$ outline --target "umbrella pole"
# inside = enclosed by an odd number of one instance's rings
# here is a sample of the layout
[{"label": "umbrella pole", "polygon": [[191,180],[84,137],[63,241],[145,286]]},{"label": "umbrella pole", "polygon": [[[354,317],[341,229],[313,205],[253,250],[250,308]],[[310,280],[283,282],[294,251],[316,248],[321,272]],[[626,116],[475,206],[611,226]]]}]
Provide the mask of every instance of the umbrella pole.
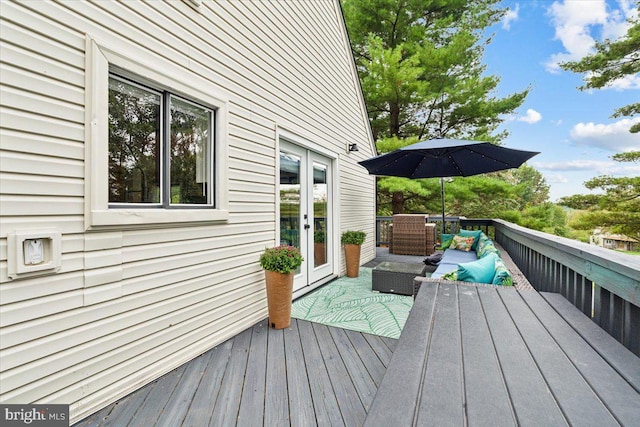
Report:
[{"label": "umbrella pole", "polygon": [[445,221],[445,198],[444,183],[444,179],[442,176],[440,179],[441,189],[442,209],[442,234],[446,234]]}]

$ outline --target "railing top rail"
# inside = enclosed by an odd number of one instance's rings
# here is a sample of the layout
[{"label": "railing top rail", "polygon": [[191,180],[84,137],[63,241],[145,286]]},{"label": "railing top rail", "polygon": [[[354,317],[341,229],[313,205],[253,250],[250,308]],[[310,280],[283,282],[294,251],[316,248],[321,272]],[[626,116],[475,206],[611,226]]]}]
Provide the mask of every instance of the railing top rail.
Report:
[{"label": "railing top rail", "polygon": [[578,273],[586,277],[604,288],[637,305],[640,305],[640,257],[629,255],[570,239],[533,230],[500,220],[494,220],[494,227],[507,237],[533,249],[549,258],[566,265]]}]

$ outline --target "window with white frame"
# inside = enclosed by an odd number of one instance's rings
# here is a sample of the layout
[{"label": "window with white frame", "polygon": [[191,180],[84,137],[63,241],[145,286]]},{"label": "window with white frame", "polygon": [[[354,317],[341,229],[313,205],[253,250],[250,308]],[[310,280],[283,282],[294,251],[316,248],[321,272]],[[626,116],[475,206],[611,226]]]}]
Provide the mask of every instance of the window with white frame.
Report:
[{"label": "window with white frame", "polygon": [[100,43],[87,35],[85,86],[86,105],[85,148],[85,163],[87,170],[85,185],[85,229],[108,227],[142,228],[192,225],[228,220],[228,165],[227,158],[229,101],[212,81],[163,57],[152,55],[137,46],[123,45],[116,39],[107,44]]},{"label": "window with white frame", "polygon": [[215,110],[165,91],[154,89],[111,73],[109,79],[109,208],[134,206],[164,208],[213,207],[213,143]]}]

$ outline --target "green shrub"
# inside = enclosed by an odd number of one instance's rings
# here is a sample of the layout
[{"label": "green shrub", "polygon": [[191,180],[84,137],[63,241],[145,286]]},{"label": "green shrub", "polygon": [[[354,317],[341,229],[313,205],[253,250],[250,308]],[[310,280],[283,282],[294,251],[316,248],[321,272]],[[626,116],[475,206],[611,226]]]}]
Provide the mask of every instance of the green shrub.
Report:
[{"label": "green shrub", "polygon": [[341,241],[344,244],[351,244],[362,245],[366,237],[366,233],[362,231],[352,231],[350,230],[343,233],[342,232]]},{"label": "green shrub", "polygon": [[304,260],[298,248],[293,246],[281,245],[273,248],[266,248],[260,259],[260,264],[263,269],[270,271],[278,272],[286,274],[296,270],[301,265]]}]

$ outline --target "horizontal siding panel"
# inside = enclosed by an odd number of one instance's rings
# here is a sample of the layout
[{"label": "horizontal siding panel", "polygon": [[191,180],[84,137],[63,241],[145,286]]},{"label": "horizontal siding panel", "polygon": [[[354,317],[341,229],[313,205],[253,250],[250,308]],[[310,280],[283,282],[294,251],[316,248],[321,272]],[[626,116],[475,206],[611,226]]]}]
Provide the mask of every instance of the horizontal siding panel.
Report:
[{"label": "horizontal siding panel", "polygon": [[[111,383],[113,377],[104,375],[105,371],[114,370],[120,375],[133,375],[142,368],[148,365],[150,360],[156,360],[168,357],[178,349],[200,339],[204,338],[211,333],[211,314],[207,313],[193,318],[188,321],[174,325],[170,328],[165,327],[156,333],[137,340],[132,343],[118,347],[95,358],[87,359],[80,363],[40,379],[16,390],[11,391],[4,394],[6,402],[18,402],[43,400],[54,394],[59,394],[59,390],[67,390],[59,398],[64,398],[63,402],[71,402],[81,398],[89,391],[94,391],[107,384],[100,384],[105,379]],[[240,310],[249,303],[257,303],[263,299],[258,295],[253,295],[246,298],[236,306],[230,303],[222,306],[221,317]],[[92,373],[94,380],[88,386],[90,390],[84,390],[71,386],[86,378]],[[237,296],[228,293],[228,298]],[[96,371],[101,374],[95,375]]]},{"label": "horizontal siding panel", "polygon": [[51,176],[34,176],[21,174],[0,173],[0,180],[2,183],[2,194],[25,195],[44,195],[48,196],[61,195],[84,197],[84,181],[80,179],[63,178]]},{"label": "horizontal siding panel", "polygon": [[263,213],[240,213],[234,213],[229,219],[229,224],[244,224],[260,222],[275,222],[275,211],[272,217]]},{"label": "horizontal siding panel", "polygon": [[256,159],[254,162],[253,155],[251,159],[244,159],[230,158],[228,163],[231,176],[235,177],[235,171],[246,171],[268,177],[274,177],[274,165],[273,158],[270,159],[270,164],[263,164],[258,161],[263,159]]},{"label": "horizontal siding panel", "polygon": [[[4,1],[0,3],[0,12],[5,20],[13,22],[37,32],[63,45],[79,51],[84,51],[85,44],[83,38],[78,36],[78,31],[74,29],[70,31],[69,28],[54,21],[50,16],[28,8],[30,2],[24,2],[20,4],[14,2]],[[46,49],[43,53],[48,53]]]},{"label": "horizontal siding panel", "polygon": [[261,158],[263,157],[268,159],[273,162],[274,149],[275,143],[275,133],[267,140],[268,144],[261,144],[251,139],[241,139],[237,134],[229,139],[228,154],[230,157],[241,158],[245,158],[248,156]]},{"label": "horizontal siding panel", "polygon": [[[18,132],[8,129],[0,129],[0,137],[2,141],[2,148],[4,151],[0,163],[6,171],[11,170],[5,168],[4,160],[10,151],[25,153],[36,155],[49,164],[56,161],[55,159],[46,159],[45,157],[63,158],[77,160],[83,160],[85,148],[83,141],[70,141],[62,139],[58,139],[43,135],[38,135],[22,132]],[[66,174],[55,173],[57,175],[83,178],[84,162],[76,162],[73,168],[71,162],[64,162],[64,169],[68,170],[69,168],[76,173]],[[39,170],[23,169],[19,167],[27,167],[30,165],[18,165],[13,167],[12,171],[33,173]],[[15,153],[11,163],[16,161]],[[49,172],[49,166],[45,171]],[[30,157],[34,159],[38,157]]]},{"label": "horizontal siding panel", "polygon": [[69,140],[80,141],[84,141],[84,125],[80,123],[72,123],[62,120],[50,117],[44,117],[31,112],[17,111],[0,106],[0,127],[17,131],[25,132],[57,138],[63,138]]},{"label": "horizontal siding panel", "polygon": [[[223,286],[206,289],[201,292],[153,305],[144,306],[135,313],[128,313],[117,322],[111,318],[109,323],[102,321],[102,331],[93,330],[81,332],[75,329],[63,333],[55,339],[47,339],[47,346],[24,345],[9,350],[3,357],[4,372],[0,375],[0,382],[3,394],[19,387],[21,382],[35,382],[41,377],[49,376],[90,359],[99,358],[112,367],[116,360],[104,360],[109,353],[104,349],[115,348],[128,348],[131,353],[125,360],[145,351],[144,341],[151,347],[146,350],[156,347],[158,342],[168,341],[175,337],[163,336],[169,328],[175,334],[182,335],[190,330],[180,330],[196,319],[201,321],[210,313],[212,304],[216,306],[223,306],[245,300],[238,290],[237,280],[229,282]],[[127,322],[127,317],[134,317],[154,320],[142,323]],[[266,293],[254,292],[249,296],[255,301],[265,298]],[[79,338],[99,335],[100,338],[84,343]],[[78,342],[77,347],[69,347],[69,341]],[[134,323],[133,327],[122,329],[121,326]],[[98,325],[90,325],[94,330]],[[149,337],[154,337],[155,343]],[[76,378],[74,382],[83,378]]]},{"label": "horizontal siding panel", "polygon": [[[334,94],[328,88],[335,89],[335,84],[318,85],[326,76],[332,72],[331,66],[320,70],[317,65],[318,57],[315,52],[311,52],[306,56],[297,56],[310,46],[309,40],[313,40],[317,34],[317,29],[302,45],[295,48],[288,47],[286,36],[290,28],[289,19],[277,16],[271,24],[259,25],[246,25],[255,21],[255,15],[245,19],[236,18],[241,13],[246,13],[247,6],[231,2],[221,4],[222,11],[226,8],[236,13],[228,13],[225,17],[231,24],[231,28],[227,31],[234,31],[234,36],[238,39],[244,41],[248,51],[258,50],[264,52],[267,58],[277,58],[283,62],[271,61],[270,63],[283,69],[274,70],[274,74],[289,77],[276,82],[276,91],[284,93],[294,100],[308,100],[311,94],[314,99],[327,98],[327,94]],[[344,118],[340,120],[339,112],[332,109],[323,109],[324,102],[307,102],[305,107],[311,111],[311,115],[329,116],[331,121],[339,126],[344,122]],[[278,36],[272,46],[280,48],[280,53],[275,53],[261,41],[268,37],[262,32],[263,28],[278,28]],[[261,8],[274,17],[275,13],[271,14],[280,6],[276,3],[264,5],[259,3],[250,5],[253,12]],[[312,74],[316,79],[302,81],[300,79]],[[245,35],[255,33],[255,37],[249,38]],[[251,60],[260,60],[260,56],[254,56]],[[288,65],[281,65],[285,60]],[[330,105],[331,99],[328,99]]]},{"label": "horizontal siding panel", "polygon": [[262,136],[264,135],[259,135],[247,129],[231,125],[229,131],[229,146],[241,149],[245,149],[245,147],[250,151],[254,151],[258,152],[263,151],[268,153],[270,149],[272,154],[275,146],[275,131],[270,135]]},{"label": "horizontal siding panel", "polygon": [[183,241],[216,237],[234,239],[238,236],[246,234],[252,234],[271,230],[268,226],[262,223],[256,223],[252,224],[230,225],[211,227],[201,227],[175,228],[163,230],[151,230],[129,231],[123,233],[123,246],[128,247],[133,246],[155,244],[163,242],[170,242]]},{"label": "horizontal siding panel", "polygon": [[[14,281],[6,281],[0,288],[0,301],[5,305],[23,301],[32,300],[56,294],[60,294],[68,292],[82,289],[84,285],[83,276],[82,272],[78,271],[64,274],[56,274],[47,276],[46,280],[47,286],[42,286],[42,278],[36,277],[22,279]],[[6,278],[6,271],[1,275]],[[6,266],[1,266],[4,271]]]},{"label": "horizontal siding panel", "polygon": [[[251,266],[243,266],[239,268],[219,269],[209,276],[175,282],[167,286],[154,288],[148,292],[135,294],[123,297],[117,301],[108,301],[92,307],[84,307],[71,311],[57,313],[45,319],[41,318],[9,326],[0,330],[0,340],[5,348],[10,348],[29,341],[44,340],[51,345],[61,332],[65,338],[61,338],[60,346],[67,340],[69,347],[73,347],[75,341],[69,336],[65,335],[65,331],[77,329],[80,334],[77,338],[79,343],[93,336],[102,336],[103,327],[106,335],[110,330],[117,331],[126,328],[128,324],[122,320],[130,312],[134,314],[145,310],[144,306],[170,300],[181,295],[196,293],[200,290],[221,285],[223,290],[225,284],[241,277],[248,277],[256,274],[263,277],[263,273],[255,263]],[[138,317],[131,324],[141,323],[142,318]],[[106,325],[112,325],[112,329]]]},{"label": "horizontal siding panel", "polygon": [[[229,187],[230,195],[233,195],[235,193],[248,193],[247,197],[260,196],[259,192],[267,195],[273,201],[275,197],[275,187],[273,183],[265,184],[253,183],[245,181],[238,181],[234,180],[229,182]],[[234,199],[236,197],[231,197]]]},{"label": "horizontal siding panel", "polygon": [[35,93],[27,92],[21,89],[16,89],[5,86],[0,95],[2,100],[3,106],[19,110],[25,110],[43,117],[50,117],[56,119],[79,124],[84,126],[84,106],[71,104],[67,102],[45,97]]},{"label": "horizontal siding panel", "polygon": [[272,167],[269,173],[273,173],[274,157],[274,151],[275,139],[273,136],[268,147],[248,140],[242,141],[235,139],[228,147],[228,153],[229,159],[234,159],[253,162]]},{"label": "horizontal siding panel", "polygon": [[[53,275],[63,275],[66,273],[77,271],[81,271],[83,268],[83,254],[73,253],[71,254],[62,254],[62,264],[61,268],[57,271],[52,273],[46,273],[47,278]],[[4,283],[9,281],[7,263],[0,263],[0,282]],[[52,294],[56,292],[49,292],[46,294]],[[43,278],[40,278],[41,283],[42,282]],[[23,280],[22,278],[15,280]]]},{"label": "horizontal siding panel", "polygon": [[23,322],[38,317],[44,317],[83,306],[83,299],[81,291],[72,291],[48,296],[40,298],[0,306],[0,317],[2,320],[1,326],[4,327]]},{"label": "horizontal siding panel", "polygon": [[[80,68],[76,68],[59,62],[54,58],[47,57],[42,53],[35,53],[26,49],[22,46],[2,43],[0,46],[0,58],[2,63],[9,64],[22,69],[30,70],[32,73],[49,77],[75,87],[84,88],[84,67]],[[1,5],[6,2],[0,2]]]},{"label": "horizontal siding panel", "polygon": [[[16,68],[10,65],[4,64],[0,64],[0,73],[3,84],[9,86],[16,88],[20,88],[58,100],[63,100],[72,104],[80,105],[84,105],[85,96],[83,88],[76,87],[63,82],[54,80],[46,76],[42,76],[23,69]],[[29,84],[25,87],[25,81]]]},{"label": "horizontal siding panel", "polygon": [[0,204],[3,206],[2,211],[2,216],[32,215],[82,215],[84,212],[84,200],[80,198],[66,197],[53,197],[45,196],[31,197],[7,195],[0,195]]},{"label": "horizontal siding panel", "polygon": [[[162,260],[155,260],[142,264],[134,266],[127,264],[123,266],[123,294],[128,295],[143,292],[182,281],[213,274],[221,270],[230,269],[251,265],[258,266],[259,255],[269,243],[263,243],[250,246],[240,248],[227,248],[215,250],[210,253],[198,255],[199,264],[182,264],[178,268],[159,270],[158,265],[162,265]],[[149,272],[145,275],[145,267],[149,268]],[[155,270],[151,268],[155,264]],[[248,248],[253,249],[250,253]],[[207,258],[203,262],[202,258]]]},{"label": "horizontal siding panel", "polygon": [[[122,279],[122,265],[116,265],[103,268],[88,270],[84,270],[84,283],[86,290],[84,296],[84,305],[91,305],[98,302],[102,302],[107,299],[112,299],[111,297],[107,298],[107,293],[111,296],[121,297],[121,286],[119,283]],[[107,290],[103,285],[110,285],[113,287],[114,282],[118,284],[118,292],[117,293]],[[95,289],[95,287],[99,287],[102,289]]]},{"label": "horizontal siding panel", "polygon": [[74,42],[78,46],[74,48],[58,42],[50,36],[44,36],[35,32],[30,28],[26,28],[9,22],[5,22],[1,38],[4,42],[9,43],[40,54],[56,61],[80,70],[84,69],[84,45],[79,44],[76,37]]},{"label": "horizontal siding panel", "polygon": [[[251,190],[239,191],[229,191],[229,197],[231,201],[231,209],[235,212],[248,212],[240,206],[244,203],[253,203],[262,205],[265,204],[270,204],[270,212],[272,212],[275,207],[274,192],[267,192],[273,188],[264,187],[265,192],[257,192],[259,186],[252,186]],[[251,202],[243,202],[247,200]]]},{"label": "horizontal siding panel", "polygon": [[271,199],[266,202],[259,202],[256,200],[250,202],[248,201],[237,202],[231,201],[229,204],[231,210],[236,213],[257,213],[262,212],[268,214],[272,213],[275,209],[275,205],[274,201],[272,197],[269,198]]},{"label": "horizontal siding panel", "polygon": [[229,173],[230,178],[234,180],[241,181],[263,184],[275,184],[275,175],[264,175],[250,171],[244,170],[230,170]]},{"label": "horizontal siding panel", "polygon": [[[219,238],[215,238],[191,239],[185,248],[186,241],[181,241],[165,242],[130,248],[123,249],[123,263],[129,263],[139,261],[151,261],[170,256],[181,256],[187,259],[196,256],[204,251],[218,250],[252,243],[268,239],[268,233],[264,232],[262,233],[240,234],[223,239]],[[189,263],[189,265],[205,261],[194,261]]]},{"label": "horizontal siding panel", "polygon": [[123,258],[122,249],[118,248],[119,249],[105,249],[98,251],[90,252],[86,252],[84,256],[84,265],[86,269],[94,269],[98,268],[111,266],[116,265],[121,265],[123,262]]},{"label": "horizontal siding panel", "polygon": [[40,216],[23,215],[16,217],[2,217],[2,227],[0,227],[1,238],[6,238],[8,232],[15,230],[19,230],[37,228],[41,229],[45,228],[49,229],[54,228],[64,234],[71,234],[84,232],[83,216],[62,216],[58,215]]}]

